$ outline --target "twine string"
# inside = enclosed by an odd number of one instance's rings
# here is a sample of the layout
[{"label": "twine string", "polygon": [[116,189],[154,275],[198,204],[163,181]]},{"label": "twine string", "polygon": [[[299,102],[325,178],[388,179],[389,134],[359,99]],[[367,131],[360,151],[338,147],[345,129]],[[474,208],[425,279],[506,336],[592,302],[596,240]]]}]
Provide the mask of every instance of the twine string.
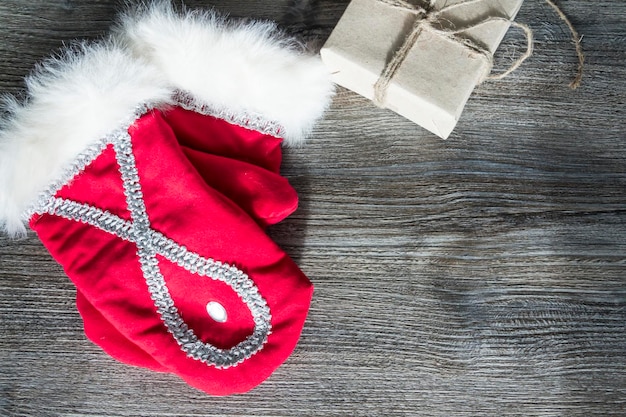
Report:
[{"label": "twine string", "polygon": [[[392,58],[387,64],[374,86],[374,103],[380,107],[384,107],[387,90],[393,78],[424,30],[429,31],[451,40],[465,47],[474,56],[481,57],[486,61],[485,69],[480,79],[479,84],[487,79],[496,80],[503,79],[517,69],[533,52],[533,31],[526,25],[501,16],[489,16],[475,23],[462,27],[446,28],[441,23],[446,20],[443,15],[451,10],[477,3],[485,2],[482,0],[467,0],[446,6],[438,10],[434,9],[435,0],[429,0],[426,5],[417,5],[405,0],[377,0],[381,3],[393,8],[408,12],[415,16],[415,23],[401,46],[394,54]],[[496,21],[505,22],[523,31],[527,43],[526,51],[509,66],[504,72],[490,75],[493,67],[493,55],[487,47],[465,37],[459,36],[460,33],[470,29],[474,29]],[[578,71],[576,78],[569,86],[574,89],[580,85],[584,61],[584,57],[578,34],[569,20],[555,3],[551,0],[545,0],[549,5],[553,7],[559,16],[568,26],[574,39],[579,60]]]},{"label": "twine string", "polygon": [[[392,58],[387,64],[374,86],[374,101],[379,107],[384,107],[387,90],[391,81],[415,44],[423,31],[428,31],[442,36],[464,46],[473,56],[482,57],[486,63],[484,72],[480,78],[480,82],[488,78],[493,66],[493,56],[488,48],[470,39],[459,36],[459,33],[469,29],[477,28],[496,21],[502,21],[513,24],[509,19],[499,16],[489,16],[469,26],[457,28],[448,28],[441,25],[445,13],[457,8],[484,1],[485,0],[467,0],[446,6],[438,10],[434,10],[434,0],[432,0],[425,6],[413,4],[405,0],[377,0],[385,5],[411,13],[415,16],[415,23],[401,46],[394,54]],[[503,78],[520,66],[532,53],[532,31],[527,26],[517,23],[513,23],[518,27],[522,28],[526,34],[528,47],[526,53],[521,56],[503,73],[494,77]]]},{"label": "twine string", "polygon": [[575,77],[573,81],[569,85],[571,89],[575,89],[579,87],[581,83],[582,79],[583,71],[585,60],[585,56],[582,47],[582,38],[577,31],[569,19],[560,8],[553,0],[545,0],[554,10],[560,18],[568,27],[572,36],[573,42],[575,46],[578,62],[577,72]]}]

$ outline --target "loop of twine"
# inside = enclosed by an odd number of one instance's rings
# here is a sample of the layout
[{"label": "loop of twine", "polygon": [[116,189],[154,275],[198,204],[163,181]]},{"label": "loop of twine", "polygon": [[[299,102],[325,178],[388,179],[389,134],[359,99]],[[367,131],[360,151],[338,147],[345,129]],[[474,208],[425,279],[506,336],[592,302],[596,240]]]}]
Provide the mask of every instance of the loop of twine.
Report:
[{"label": "loop of twine", "polygon": [[[382,4],[411,13],[415,16],[416,20],[411,30],[400,47],[386,66],[374,86],[374,103],[383,108],[388,87],[399,68],[415,44],[423,30],[438,34],[467,48],[470,53],[483,58],[487,64],[479,82],[482,82],[486,79],[498,80],[504,78],[517,69],[533,52],[533,32],[527,25],[499,16],[489,16],[469,26],[454,29],[442,27],[441,22],[445,19],[441,16],[452,9],[474,3],[482,2],[485,0],[466,0],[434,10],[435,0],[430,0],[426,6],[416,5],[405,0],[377,0]],[[504,21],[515,27],[523,30],[527,43],[526,51],[517,59],[502,73],[490,75],[493,65],[493,55],[488,48],[464,37],[458,36],[461,32],[483,26],[495,21]],[[580,85],[584,61],[584,57],[578,34],[569,20],[555,3],[551,0],[544,0],[558,12],[560,18],[567,24],[575,41],[579,62],[577,77],[570,85],[573,90]]]},{"label": "loop of twine", "polygon": [[569,85],[571,89],[575,89],[579,87],[581,83],[582,79],[585,57],[582,47],[582,36],[580,36],[569,19],[560,8],[553,0],[545,0],[554,10],[560,18],[568,27],[572,36],[573,43],[574,43],[578,60],[578,64],[576,76],[573,81]]}]

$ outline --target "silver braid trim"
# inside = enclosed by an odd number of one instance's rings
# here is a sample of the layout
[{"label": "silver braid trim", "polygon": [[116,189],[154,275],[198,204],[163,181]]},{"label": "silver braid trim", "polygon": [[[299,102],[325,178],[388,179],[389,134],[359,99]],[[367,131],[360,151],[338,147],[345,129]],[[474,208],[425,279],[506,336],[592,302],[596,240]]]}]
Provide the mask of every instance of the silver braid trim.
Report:
[{"label": "silver braid trim", "polygon": [[42,191],[38,195],[34,203],[27,208],[22,215],[24,222],[28,222],[31,217],[40,211],[42,207],[49,203],[55,194],[65,185],[69,183],[100,155],[109,144],[114,142],[121,136],[127,134],[128,126],[130,126],[141,116],[156,106],[154,103],[146,103],[137,106],[132,114],[127,118],[121,121],[118,128],[103,138],[89,145],[67,166],[59,177],[51,181],[49,185]]},{"label": "silver braid trim", "polygon": [[[235,366],[248,359],[261,350],[271,334],[271,316],[269,307],[252,280],[242,271],[234,266],[208,258],[204,258],[182,246],[152,228],[147,214],[132,148],[131,139],[127,132],[114,135],[104,142],[103,150],[108,142],[113,144],[123,181],[125,194],[132,221],[125,220],[109,212],[89,205],[50,196],[47,201],[41,201],[35,212],[39,214],[49,214],[90,225],[136,245],[142,272],[157,311],[168,330],[182,349],[189,357],[220,369]],[[243,341],[229,349],[220,349],[208,343],[203,343],[184,321],[175,305],[159,266],[157,255],[160,255],[191,273],[225,283],[236,292],[249,309],[255,324],[254,332]]]},{"label": "silver braid trim", "polygon": [[278,138],[283,138],[284,132],[284,127],[277,122],[268,120],[262,115],[249,112],[239,113],[223,108],[219,108],[199,101],[190,94],[182,91],[177,91],[174,96],[175,102],[184,109],[225,120],[229,123]]},{"label": "silver braid trim", "polygon": [[[101,140],[94,143],[87,148],[80,154],[76,158],[70,166],[66,168],[61,177],[54,181],[43,191],[38,196],[36,202],[29,207],[23,214],[23,219],[26,222],[35,214],[41,211],[43,207],[50,203],[51,199],[64,185],[69,183],[79,174],[104,151],[107,146],[107,140]],[[116,134],[111,135],[116,137]]]},{"label": "silver braid trim", "polygon": [[[104,138],[93,143],[77,156],[58,178],[52,181],[49,186],[38,195],[35,202],[28,207],[22,214],[22,219],[26,224],[31,217],[39,211],[41,207],[47,204],[50,200],[63,186],[67,184],[97,157],[101,154],[108,144],[113,143],[117,137],[127,134],[128,126],[132,125],[136,119],[152,109],[158,107],[158,103],[146,103],[138,106],[129,118],[120,122],[120,127]],[[191,94],[181,91],[177,91],[173,98],[174,103],[187,110],[193,111],[197,113],[222,119],[229,123],[278,138],[283,138],[284,128],[279,123],[267,120],[263,115],[249,113],[237,113],[227,109],[220,109],[197,100]]]}]

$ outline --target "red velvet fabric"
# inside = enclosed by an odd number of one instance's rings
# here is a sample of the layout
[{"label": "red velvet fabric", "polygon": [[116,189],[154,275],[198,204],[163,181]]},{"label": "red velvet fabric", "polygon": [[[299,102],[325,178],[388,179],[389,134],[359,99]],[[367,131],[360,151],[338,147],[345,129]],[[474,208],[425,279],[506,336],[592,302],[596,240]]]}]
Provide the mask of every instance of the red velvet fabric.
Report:
[{"label": "red velvet fabric", "polygon": [[[312,293],[311,284],[289,257],[266,236],[262,227],[280,221],[297,207],[297,196],[286,180],[278,174],[281,156],[279,139],[229,124],[222,120],[177,108],[163,112],[153,111],[143,116],[129,129],[147,213],[152,228],[199,255],[234,265],[249,275],[270,307],[272,331],[261,350],[237,366],[220,369],[186,356],[163,324],[150,297],[139,263],[136,245],[92,226],[51,215],[33,216],[31,226],[77,287],[77,305],[83,317],[87,336],[113,357],[127,363],[159,371],[175,373],[191,385],[214,395],[224,395],[245,392],[262,382],[290,355],[296,344],[306,317]],[[159,266],[179,312],[200,339],[221,348],[231,348],[252,333],[254,325],[248,308],[234,291],[224,283],[195,275],[158,255]],[[130,220],[114,150],[110,145],[93,163],[57,193],[58,197],[89,204]],[[209,317],[205,307],[208,301],[216,301],[226,308],[228,320],[221,324]]]}]

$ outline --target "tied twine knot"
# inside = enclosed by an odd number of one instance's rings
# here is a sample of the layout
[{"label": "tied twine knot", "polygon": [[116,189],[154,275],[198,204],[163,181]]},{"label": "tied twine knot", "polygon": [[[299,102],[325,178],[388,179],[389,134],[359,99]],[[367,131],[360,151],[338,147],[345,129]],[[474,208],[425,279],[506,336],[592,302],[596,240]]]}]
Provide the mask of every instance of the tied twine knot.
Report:
[{"label": "tied twine knot", "polygon": [[[374,86],[374,103],[380,107],[384,107],[387,90],[391,81],[413,47],[422,32],[427,31],[434,33],[451,40],[465,47],[472,56],[480,57],[486,61],[485,69],[480,79],[479,84],[488,79],[502,79],[518,68],[533,52],[533,32],[528,26],[501,16],[489,16],[467,26],[459,27],[445,27],[444,23],[448,20],[444,18],[445,13],[457,8],[475,3],[483,2],[485,0],[467,0],[446,6],[438,10],[434,9],[435,0],[430,0],[427,5],[417,5],[404,0],[377,0],[382,4],[411,13],[415,16],[415,23],[403,43],[386,66]],[[527,41],[527,50],[502,73],[490,75],[493,65],[493,55],[488,47],[465,37],[459,36],[461,32],[483,26],[495,21],[506,22],[523,30]]]},{"label": "tied twine knot", "polygon": [[[426,6],[416,5],[405,0],[377,0],[384,5],[409,12],[415,16],[416,20],[411,31],[400,48],[386,66],[374,87],[375,91],[374,101],[378,106],[383,107],[388,87],[395,74],[416,42],[421,32],[425,30],[435,33],[466,47],[471,54],[482,57],[487,64],[479,82],[482,82],[487,79],[502,79],[517,69],[533,52],[533,32],[528,26],[501,16],[490,16],[468,26],[447,28],[442,25],[446,20],[443,15],[453,9],[475,3],[483,2],[485,0],[467,0],[446,6],[438,10],[434,9],[435,0],[429,0]],[[505,71],[498,74],[490,74],[493,67],[493,55],[488,48],[464,37],[458,36],[461,32],[482,26],[495,21],[504,21],[515,27],[523,30],[527,41],[527,50]],[[578,59],[578,66],[576,76],[570,84],[571,89],[579,88],[581,82],[585,59],[581,43],[582,39],[568,18],[553,0],[545,0],[548,5],[552,7],[562,21],[567,25],[570,30]]]}]

